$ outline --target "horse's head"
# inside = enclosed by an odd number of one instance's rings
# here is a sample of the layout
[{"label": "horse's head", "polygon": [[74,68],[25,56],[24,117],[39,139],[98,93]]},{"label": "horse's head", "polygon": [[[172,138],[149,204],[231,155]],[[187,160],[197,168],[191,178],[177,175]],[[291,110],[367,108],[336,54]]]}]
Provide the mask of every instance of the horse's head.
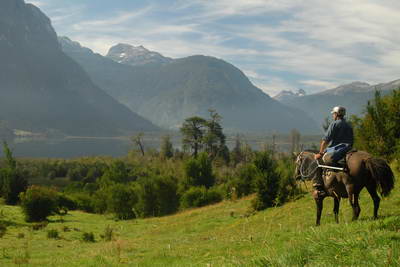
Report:
[{"label": "horse's head", "polygon": [[317,161],[314,158],[315,153],[310,151],[302,151],[296,156],[295,163],[295,169],[294,178],[297,180],[306,180],[312,178],[314,175],[318,165]]}]

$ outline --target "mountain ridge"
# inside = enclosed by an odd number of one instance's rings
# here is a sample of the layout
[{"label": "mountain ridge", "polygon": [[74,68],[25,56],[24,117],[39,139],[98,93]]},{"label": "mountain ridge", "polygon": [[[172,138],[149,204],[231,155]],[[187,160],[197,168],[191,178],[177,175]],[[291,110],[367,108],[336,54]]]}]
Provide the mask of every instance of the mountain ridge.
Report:
[{"label": "mountain ridge", "polygon": [[149,130],[158,130],[158,128],[120,104],[101,89],[96,87],[80,65],[62,52],[57,35],[52,26],[49,18],[38,8],[31,4],[27,4],[22,0],[2,0],[0,4],[0,64],[0,88],[2,95],[0,102],[0,112],[2,119],[7,121],[10,128],[36,132],[44,132],[48,130],[57,130],[69,135],[98,136],[112,136],[125,134],[129,132]]},{"label": "mountain ridge", "polygon": [[305,112],[321,125],[323,123],[325,118],[331,116],[329,112],[335,106],[343,106],[347,108],[348,116],[355,115],[362,115],[369,100],[373,99],[376,90],[381,90],[383,95],[390,93],[391,90],[400,88],[400,78],[386,83],[381,83],[373,85],[363,82],[359,82],[359,81],[341,85],[337,87],[312,94],[303,96],[280,99],[281,103],[285,104],[285,105],[297,108]]},{"label": "mountain ridge", "polygon": [[[309,117],[300,111],[282,105],[253,85],[241,70],[231,64],[217,58],[198,55],[177,59],[167,64],[150,64],[138,66],[132,66],[119,63],[93,53],[87,53],[87,50],[76,51],[70,50],[63,46],[65,52],[80,64],[89,74],[94,82],[122,103],[159,126],[177,130],[185,118],[196,115],[201,116],[208,116],[208,109],[213,108],[223,117],[223,123],[226,129],[245,131],[283,131],[287,132],[294,128],[298,128],[303,131],[318,132],[318,128]],[[281,114],[279,118],[273,114]]]}]

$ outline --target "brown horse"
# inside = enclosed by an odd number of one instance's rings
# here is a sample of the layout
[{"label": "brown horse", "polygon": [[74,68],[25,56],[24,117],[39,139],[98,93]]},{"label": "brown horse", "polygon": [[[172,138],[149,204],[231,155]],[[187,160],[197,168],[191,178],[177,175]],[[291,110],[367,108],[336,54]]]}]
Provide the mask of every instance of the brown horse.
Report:
[{"label": "brown horse", "polygon": [[378,218],[378,211],[380,202],[380,198],[376,192],[379,187],[381,196],[388,196],[394,186],[394,176],[392,171],[386,161],[382,159],[372,157],[369,153],[362,151],[349,152],[346,157],[347,168],[343,171],[337,171],[318,167],[318,163],[314,158],[315,153],[310,151],[303,151],[296,157],[296,177],[300,177],[303,179],[311,179],[316,177],[316,175],[322,175],[324,183],[325,190],[327,194],[321,197],[316,190],[312,193],[315,200],[317,208],[317,212],[316,225],[320,225],[320,220],[323,207],[323,201],[326,196],[334,197],[334,213],[336,222],[339,223],[338,215],[340,202],[341,198],[348,198],[353,210],[353,221],[358,218],[361,210],[358,201],[361,190],[366,187],[374,203],[374,218]]}]

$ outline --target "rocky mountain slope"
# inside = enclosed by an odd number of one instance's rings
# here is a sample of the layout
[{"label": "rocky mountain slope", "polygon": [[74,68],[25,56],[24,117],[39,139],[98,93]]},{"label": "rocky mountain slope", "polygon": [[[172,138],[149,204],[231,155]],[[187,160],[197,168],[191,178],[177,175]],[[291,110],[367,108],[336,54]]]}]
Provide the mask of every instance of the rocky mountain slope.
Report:
[{"label": "rocky mountain slope", "polygon": [[0,110],[1,118],[7,122],[10,128],[38,132],[54,130],[70,135],[101,136],[118,135],[134,131],[158,130],[155,126],[119,103],[94,84],[82,68],[62,51],[58,41],[57,35],[52,27],[49,19],[38,8],[31,4],[27,4],[22,0],[1,0],[0,5]]},{"label": "rocky mountain slope", "polygon": [[109,51],[106,57],[107,57],[119,63],[126,64],[134,66],[149,64],[158,64],[169,63],[173,60],[171,58],[165,57],[160,54],[156,52],[150,51],[142,46],[137,46],[137,47],[127,44],[117,44],[109,49]]}]

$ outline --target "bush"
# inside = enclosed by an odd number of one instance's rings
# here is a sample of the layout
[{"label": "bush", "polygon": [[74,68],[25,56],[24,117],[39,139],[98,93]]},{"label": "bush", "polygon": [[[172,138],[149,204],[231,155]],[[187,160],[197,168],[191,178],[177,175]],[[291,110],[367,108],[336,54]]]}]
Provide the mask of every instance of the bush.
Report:
[{"label": "bush", "polygon": [[223,199],[223,196],[221,192],[219,192],[215,189],[211,189],[207,190],[204,186],[200,187],[192,187],[182,195],[181,200],[181,208],[185,208],[200,207],[219,202]]},{"label": "bush", "polygon": [[78,193],[74,193],[70,195],[70,197],[74,202],[76,205],[76,209],[88,212],[94,212],[95,208],[94,209],[94,204],[92,198],[89,194],[82,192]]},{"label": "bush", "polygon": [[135,208],[138,213],[141,217],[157,216],[161,216],[175,212],[178,208],[179,204],[179,199],[177,191],[177,182],[175,178],[170,176],[163,177],[155,175],[151,177],[147,177],[144,179],[139,180],[135,191],[138,197],[138,202]]},{"label": "bush", "polygon": [[53,229],[49,230],[47,232],[47,238],[52,239],[57,239],[59,238],[59,234],[57,230]]},{"label": "bush", "polygon": [[135,193],[131,187],[127,185],[121,184],[116,184],[108,188],[107,210],[115,214],[117,218],[122,220],[131,219],[135,217],[135,212],[134,214],[133,208],[137,201],[137,197]]},{"label": "bush", "polygon": [[62,211],[62,213],[67,214],[68,211],[71,210],[75,210],[77,209],[77,205],[74,200],[73,200],[69,197],[63,194],[59,194],[58,199],[58,206],[60,211]]},{"label": "bush", "polygon": [[228,187],[231,198],[236,198],[236,197],[240,198],[255,192],[253,183],[254,181],[254,177],[256,177],[257,173],[257,168],[253,165],[255,164],[246,164],[244,165],[239,165],[238,164],[236,177],[232,178],[228,183]]},{"label": "bush", "polygon": [[84,232],[82,236],[82,240],[86,242],[95,242],[95,238],[93,233],[91,232]]},{"label": "bush", "polygon": [[208,188],[214,185],[215,179],[212,170],[212,162],[206,153],[202,153],[196,158],[191,158],[185,162],[184,167],[185,176],[184,187],[188,188],[192,186],[204,186]]},{"label": "bush", "polygon": [[278,194],[279,190],[279,186],[280,176],[276,169],[276,163],[269,152],[259,152],[255,154],[255,158],[253,163],[257,169],[257,173],[254,179],[254,186],[256,193],[256,198],[252,202],[252,208],[255,210],[262,210],[266,208],[274,206],[276,203],[276,198]]},{"label": "bush", "polygon": [[5,235],[7,230],[7,226],[5,224],[1,223],[0,224],[0,238],[1,238]]},{"label": "bush", "polygon": [[284,158],[278,161],[277,170],[280,176],[279,186],[279,190],[277,195],[276,202],[277,205],[281,205],[290,200],[296,199],[296,198],[304,193],[297,185],[296,181],[293,176],[295,167],[292,158]]},{"label": "bush", "polygon": [[26,179],[19,169],[17,169],[17,163],[13,156],[11,151],[8,146],[6,142],[4,142],[3,147],[6,160],[6,166],[0,169],[0,194],[4,199],[6,204],[13,205],[17,204],[19,200],[19,194],[25,191],[28,184]]},{"label": "bush", "polygon": [[24,193],[20,194],[21,203],[21,207],[25,216],[26,221],[30,222],[34,222],[46,220],[47,217],[59,211],[58,206],[58,195],[56,191],[50,188],[43,187],[37,186],[32,186]]},{"label": "bush", "polygon": [[104,235],[101,237],[106,241],[112,241],[114,237],[114,229],[109,225],[108,224],[104,231]]}]

